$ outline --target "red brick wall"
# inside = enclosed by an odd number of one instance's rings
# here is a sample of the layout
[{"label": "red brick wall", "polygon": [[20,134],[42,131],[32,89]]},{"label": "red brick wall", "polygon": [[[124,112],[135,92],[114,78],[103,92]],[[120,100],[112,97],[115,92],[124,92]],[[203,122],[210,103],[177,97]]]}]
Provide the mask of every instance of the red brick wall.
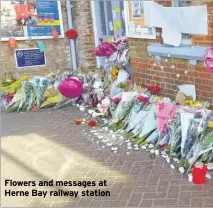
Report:
[{"label": "red brick wall", "polygon": [[[206,100],[213,104],[213,73],[208,72],[208,71],[204,66],[203,62],[200,62],[197,66],[193,66],[189,64],[187,60],[171,58],[163,58],[161,64],[155,66],[156,61],[154,57],[150,57],[147,51],[147,45],[154,43],[162,43],[162,39],[158,37],[156,40],[150,40],[129,38],[131,65],[133,76],[134,81],[148,85],[157,85],[161,86],[162,90],[162,95],[168,96],[174,98],[177,92],[177,85],[182,84],[195,84],[197,91],[197,98],[200,100]],[[198,2],[193,1],[193,4],[208,4],[208,23],[209,27],[208,36],[193,36],[193,45],[209,46],[213,46],[213,2],[206,3],[202,0],[196,1]],[[165,6],[171,5],[171,1],[167,0],[168,1],[158,1]],[[157,32],[160,33],[162,29],[157,29]]]},{"label": "red brick wall", "polygon": [[[14,53],[8,46],[8,42],[1,42],[0,49],[0,76],[4,77],[10,74],[17,76],[25,74],[26,75],[44,75],[51,72],[55,72],[58,70],[63,71],[72,69],[71,57],[69,40],[65,37],[64,39],[50,40],[44,40],[46,48],[46,66],[42,67],[28,68],[16,69]],[[79,35],[76,41],[76,49],[78,61],[78,66],[82,67],[95,68],[95,58],[93,54],[94,45],[92,20],[90,10],[90,2],[78,1],[73,1],[73,18],[74,28],[78,31]],[[62,1],[62,12],[64,29],[65,33],[68,29],[66,5],[64,1]],[[29,48],[27,41],[18,41],[18,48]],[[34,47],[36,47],[36,41],[31,41],[34,43]]]},{"label": "red brick wall", "polygon": [[[16,76],[23,75],[44,75],[51,72],[55,72],[58,70],[63,71],[67,70],[71,70],[72,66],[71,59],[69,42],[68,39],[64,38],[65,39],[47,40],[43,40],[46,48],[46,53],[45,51],[46,59],[46,66],[42,67],[38,67],[32,68],[26,67],[21,69],[17,69],[16,67],[15,60],[14,51],[9,48],[8,46],[8,42],[1,42],[0,69],[0,75],[4,77],[8,75],[8,74],[12,74]],[[64,29],[65,31],[68,29],[67,22],[67,15],[66,10],[65,3],[62,3],[62,12]],[[18,48],[33,48],[37,47],[36,44],[36,40],[31,42],[35,45],[31,47],[27,42],[28,41],[17,41],[18,45]]]},{"label": "red brick wall", "polygon": [[95,69],[96,67],[96,60],[94,54],[94,45],[93,26],[91,12],[90,1],[83,1],[77,0],[79,1],[73,1],[72,3],[73,7],[73,11],[74,27],[77,31],[79,34],[79,36],[76,41],[77,56],[78,62],[78,66],[81,67],[86,67],[89,69]]}]

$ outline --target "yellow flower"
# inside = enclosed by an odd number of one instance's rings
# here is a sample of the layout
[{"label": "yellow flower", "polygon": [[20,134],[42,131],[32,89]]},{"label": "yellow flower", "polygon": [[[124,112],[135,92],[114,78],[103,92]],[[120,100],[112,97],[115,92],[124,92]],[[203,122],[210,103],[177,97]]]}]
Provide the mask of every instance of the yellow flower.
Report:
[{"label": "yellow flower", "polygon": [[201,102],[200,101],[196,101],[195,104],[195,106],[200,106],[201,104]]},{"label": "yellow flower", "polygon": [[112,80],[118,79],[117,78],[118,75],[119,69],[117,65],[114,65],[110,73],[111,75]]},{"label": "yellow flower", "polygon": [[208,123],[208,127],[211,128],[213,128],[213,121],[209,121]]},{"label": "yellow flower", "polygon": [[115,118],[114,123],[117,123],[118,121],[118,119],[116,119]]},{"label": "yellow flower", "polygon": [[162,99],[161,98],[160,96],[157,96],[157,99],[158,101]]}]

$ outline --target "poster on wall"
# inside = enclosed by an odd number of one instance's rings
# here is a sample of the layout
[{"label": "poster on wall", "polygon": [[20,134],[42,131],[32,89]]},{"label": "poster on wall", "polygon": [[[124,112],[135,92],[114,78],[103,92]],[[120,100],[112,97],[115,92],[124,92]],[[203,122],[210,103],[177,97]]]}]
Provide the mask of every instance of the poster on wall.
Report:
[{"label": "poster on wall", "polygon": [[31,48],[33,49],[27,48],[29,49],[16,49],[15,52],[16,67],[19,68],[28,67],[32,67],[45,66],[46,62],[45,53],[40,51],[38,48]]},{"label": "poster on wall", "polygon": [[145,25],[144,16],[144,5],[142,0],[140,1],[126,1],[125,4],[126,22],[126,33],[127,37],[137,38],[150,39],[156,39],[156,29],[153,27],[149,27]]},{"label": "poster on wall", "polygon": [[20,1],[1,1],[1,41],[7,41],[11,37],[16,38],[16,40],[39,39],[52,39],[52,29],[55,28],[59,34],[59,38],[64,38],[63,24],[61,10],[61,6],[59,1],[48,0],[44,0],[28,1],[18,0]]}]

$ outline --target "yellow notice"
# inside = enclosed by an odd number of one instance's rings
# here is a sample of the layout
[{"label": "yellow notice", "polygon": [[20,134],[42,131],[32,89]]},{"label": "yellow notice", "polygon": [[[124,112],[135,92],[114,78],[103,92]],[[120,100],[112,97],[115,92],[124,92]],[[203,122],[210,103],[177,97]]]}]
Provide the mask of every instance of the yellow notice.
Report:
[{"label": "yellow notice", "polygon": [[117,32],[118,30],[118,26],[116,24],[114,27],[114,32]]},{"label": "yellow notice", "polygon": [[116,24],[118,28],[119,27],[121,26],[121,23],[118,19],[115,23],[115,26]]},{"label": "yellow notice", "polygon": [[120,8],[118,7],[116,7],[115,10],[116,13],[119,13],[120,12]]},{"label": "yellow notice", "polygon": [[107,40],[109,42],[111,42],[112,38],[109,37]]}]

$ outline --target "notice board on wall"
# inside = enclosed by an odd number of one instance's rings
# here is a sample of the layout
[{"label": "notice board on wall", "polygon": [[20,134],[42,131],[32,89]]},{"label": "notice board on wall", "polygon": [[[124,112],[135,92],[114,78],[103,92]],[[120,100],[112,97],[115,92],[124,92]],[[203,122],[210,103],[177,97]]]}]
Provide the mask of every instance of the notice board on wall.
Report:
[{"label": "notice board on wall", "polygon": [[26,1],[21,0],[17,1],[1,1],[1,41],[7,41],[11,37],[17,40],[38,39],[52,39],[52,28],[55,28],[59,34],[59,38],[63,38],[64,36],[63,23],[62,19],[61,6],[60,1],[50,0],[46,0]]},{"label": "notice board on wall", "polygon": [[129,37],[133,38],[152,39],[156,39],[156,30],[154,27],[150,27],[145,25],[145,20],[144,13],[145,15],[144,1],[142,0],[136,0],[132,1],[128,0],[130,1],[125,1],[125,10],[126,16],[125,14],[126,28],[126,36]]},{"label": "notice board on wall", "polygon": [[16,67],[19,68],[28,67],[32,67],[45,66],[46,63],[45,54],[44,52],[39,52],[41,51],[37,48],[30,48],[26,49],[16,49],[15,52]]}]

